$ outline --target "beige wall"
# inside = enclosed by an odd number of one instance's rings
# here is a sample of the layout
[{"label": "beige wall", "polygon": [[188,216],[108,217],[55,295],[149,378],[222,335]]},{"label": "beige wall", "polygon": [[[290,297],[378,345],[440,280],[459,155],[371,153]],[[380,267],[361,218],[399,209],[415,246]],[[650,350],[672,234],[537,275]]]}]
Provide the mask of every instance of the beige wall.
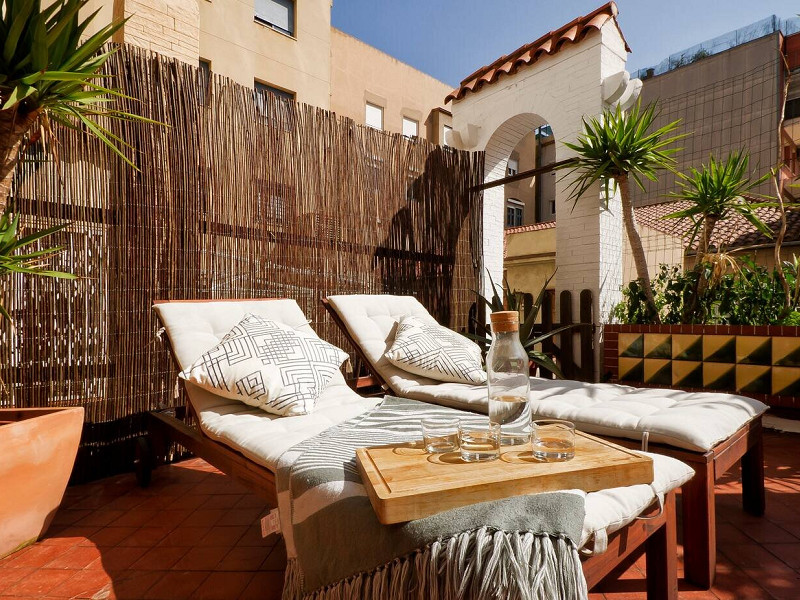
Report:
[{"label": "beige wall", "polygon": [[555,228],[506,234],[506,256],[504,262],[504,272],[511,288],[518,291],[532,294],[535,298],[548,278],[555,272],[555,260],[556,232]]},{"label": "beige wall", "polygon": [[[661,264],[675,265],[680,266],[684,259],[684,244],[681,238],[666,234],[640,224],[639,229],[646,256],[649,274],[652,278],[659,270]],[[624,234],[623,245],[623,285],[637,278],[636,269],[630,249],[627,235]]]},{"label": "beige wall", "polygon": [[[779,95],[780,36],[776,33],[657,76],[645,79],[640,98],[643,104],[658,101],[661,112],[653,127],[680,119],[679,132],[691,134],[677,145],[683,149],[676,155],[678,171],[685,171],[691,166],[697,167],[708,162],[709,153],[724,157],[731,151],[745,148],[751,155],[750,166],[760,177],[776,164],[780,153],[777,135]],[[645,181],[646,193],[632,185],[632,196],[636,205],[664,202],[668,193],[676,190],[675,175],[663,172],[656,183]],[[767,181],[755,192],[772,195],[771,183]]]},{"label": "beige wall", "polygon": [[331,38],[330,15],[331,0],[305,0],[296,2],[295,37],[291,37],[255,21],[253,1],[229,0],[197,0],[200,6],[200,58],[210,61],[212,71],[251,87],[255,80],[296,93],[296,100],[326,109],[330,108],[330,44]]},{"label": "beige wall", "polygon": [[407,117],[419,122],[419,136],[440,143],[441,129],[449,115],[441,114],[433,119],[428,119],[432,109],[443,106],[444,98],[451,90],[450,86],[433,78],[341,31],[331,28],[331,110],[340,115],[348,117],[360,124],[365,124],[365,103],[370,103],[383,107],[384,130],[397,133],[402,132],[402,117]]}]

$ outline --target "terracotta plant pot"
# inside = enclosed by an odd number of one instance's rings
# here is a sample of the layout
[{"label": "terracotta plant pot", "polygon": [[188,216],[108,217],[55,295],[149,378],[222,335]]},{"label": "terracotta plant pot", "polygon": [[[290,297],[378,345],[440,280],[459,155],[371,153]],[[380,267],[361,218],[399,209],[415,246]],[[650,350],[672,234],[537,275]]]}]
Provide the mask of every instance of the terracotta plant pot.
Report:
[{"label": "terracotta plant pot", "polygon": [[4,490],[0,494],[0,558],[34,542],[47,530],[61,502],[75,461],[84,419],[84,409],[80,407],[58,408],[0,409],[0,487]]}]

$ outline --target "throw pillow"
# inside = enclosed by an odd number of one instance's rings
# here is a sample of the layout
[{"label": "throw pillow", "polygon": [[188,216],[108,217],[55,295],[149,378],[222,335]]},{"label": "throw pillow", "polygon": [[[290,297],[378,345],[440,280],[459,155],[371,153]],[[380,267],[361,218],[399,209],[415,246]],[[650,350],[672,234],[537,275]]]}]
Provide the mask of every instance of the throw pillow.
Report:
[{"label": "throw pillow", "polygon": [[482,365],[482,354],[479,346],[465,337],[432,321],[425,320],[412,316],[406,316],[399,322],[393,344],[385,356],[391,363],[407,372],[439,381],[478,384],[486,383],[486,375]]},{"label": "throw pillow", "polygon": [[295,330],[287,326],[254,314],[247,314],[216,346],[206,352],[180,374],[183,378],[222,396],[237,400],[270,413],[283,416],[306,414],[312,412],[317,399],[349,355],[313,334]]}]

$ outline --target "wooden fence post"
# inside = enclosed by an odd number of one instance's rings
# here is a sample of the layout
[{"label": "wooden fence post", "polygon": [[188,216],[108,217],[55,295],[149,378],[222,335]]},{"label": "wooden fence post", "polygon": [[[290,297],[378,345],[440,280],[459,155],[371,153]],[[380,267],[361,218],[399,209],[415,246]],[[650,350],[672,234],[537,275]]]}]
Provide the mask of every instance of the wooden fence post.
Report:
[{"label": "wooden fence post", "polygon": [[594,331],[593,308],[593,296],[591,290],[583,289],[580,294],[580,337],[580,377],[582,381],[595,382]]},{"label": "wooden fence post", "polygon": [[[561,369],[566,379],[575,379],[576,369],[573,346],[573,330],[568,330],[559,334],[560,342]],[[560,313],[560,326],[564,326],[573,324],[572,308],[572,295],[570,291],[565,290],[560,293],[559,309]]]}]

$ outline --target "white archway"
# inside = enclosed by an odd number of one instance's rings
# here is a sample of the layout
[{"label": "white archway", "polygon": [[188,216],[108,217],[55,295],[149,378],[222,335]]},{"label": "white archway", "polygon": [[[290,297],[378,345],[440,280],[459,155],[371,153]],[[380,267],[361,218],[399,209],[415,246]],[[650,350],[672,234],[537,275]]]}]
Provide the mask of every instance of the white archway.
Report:
[{"label": "white archway", "polygon": [[[616,21],[617,9],[613,2],[502,58],[472,75],[452,95],[453,141],[463,149],[485,151],[485,181],[490,182],[503,177],[508,156],[522,137],[545,122],[552,127],[556,138],[556,161],[570,158],[571,152],[562,142],[577,139],[584,117],[598,115],[605,107],[615,103],[631,105],[642,83],[631,79],[625,70],[628,48]],[[603,322],[619,299],[622,280],[622,225],[618,198],[612,198],[606,207],[601,206],[599,184],[574,207],[568,202],[569,181],[559,177],[556,185],[557,219],[556,234],[556,289],[572,291],[575,304],[582,289],[590,289],[594,296],[596,321]],[[496,281],[503,276],[504,203],[502,186],[484,191],[484,266]]]}]

